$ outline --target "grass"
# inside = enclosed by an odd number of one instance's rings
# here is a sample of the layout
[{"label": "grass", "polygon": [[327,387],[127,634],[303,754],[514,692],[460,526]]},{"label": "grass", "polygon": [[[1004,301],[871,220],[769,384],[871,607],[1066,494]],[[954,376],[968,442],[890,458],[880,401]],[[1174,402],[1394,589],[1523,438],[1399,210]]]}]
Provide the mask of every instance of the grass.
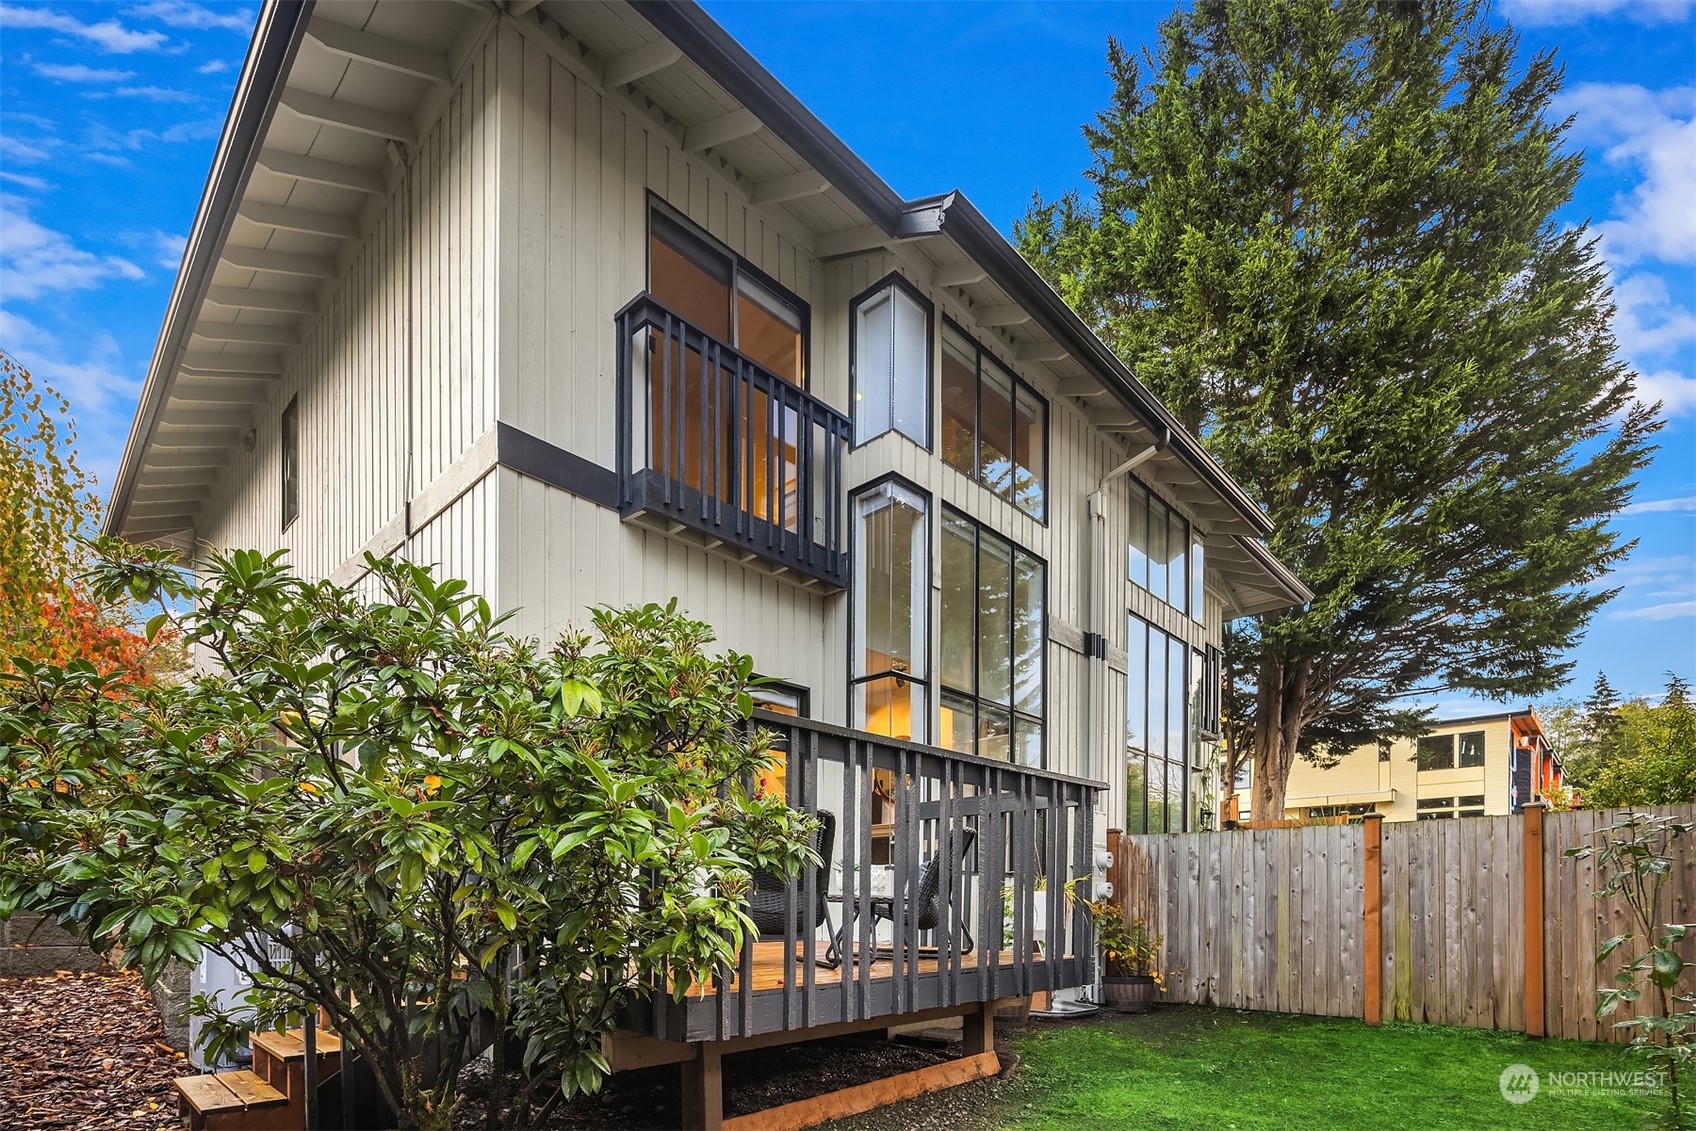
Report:
[{"label": "grass", "polygon": [[[1664,1095],[1550,1094],[1548,1072],[1642,1071],[1647,1063],[1618,1046],[1576,1041],[1530,1040],[1518,1034],[1391,1022],[1375,1029],[1355,1020],[1166,1006],[1152,1014],[1031,1032],[1014,1040],[1024,1065],[994,1119],[1000,1126],[1025,1130],[1110,1128],[1266,1128],[1313,1127],[1602,1129],[1619,1131],[1651,1124],[1665,1106]],[[1535,1068],[1545,1087],[1524,1105],[1508,1104],[1498,1088],[1502,1071],[1516,1062]]]}]

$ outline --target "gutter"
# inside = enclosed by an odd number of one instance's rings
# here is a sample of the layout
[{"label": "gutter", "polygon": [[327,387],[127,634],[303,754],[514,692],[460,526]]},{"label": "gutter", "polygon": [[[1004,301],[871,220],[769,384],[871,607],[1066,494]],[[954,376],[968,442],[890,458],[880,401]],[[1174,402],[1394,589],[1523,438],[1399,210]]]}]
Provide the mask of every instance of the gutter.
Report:
[{"label": "gutter", "polygon": [[164,320],[107,506],[101,532],[115,536],[123,526],[146,451],[174,384],[179,356],[183,352],[246,187],[288,71],[299,49],[315,0],[266,0],[215,155]]},{"label": "gutter", "polygon": [[629,0],[630,6],[778,136],[891,238],[906,238],[943,232],[986,269],[1019,305],[1027,309],[1078,359],[1093,368],[1120,402],[1143,419],[1157,437],[1171,430],[1175,452],[1247,522],[1264,536],[1273,533],[1273,522],[1088,327],[995,227],[959,192],[907,201],[900,196],[693,0]]}]

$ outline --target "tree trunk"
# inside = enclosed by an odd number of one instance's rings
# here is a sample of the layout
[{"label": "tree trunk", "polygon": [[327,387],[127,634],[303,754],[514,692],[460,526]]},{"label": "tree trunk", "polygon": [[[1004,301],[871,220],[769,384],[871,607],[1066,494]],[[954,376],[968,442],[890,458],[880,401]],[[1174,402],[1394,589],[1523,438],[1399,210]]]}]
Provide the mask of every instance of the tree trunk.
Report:
[{"label": "tree trunk", "polygon": [[1283,819],[1285,795],[1289,775],[1296,759],[1304,718],[1303,706],[1310,666],[1306,660],[1288,661],[1276,655],[1266,655],[1262,660],[1256,695],[1256,716],[1253,737],[1254,768],[1252,799],[1252,818],[1256,823]]}]

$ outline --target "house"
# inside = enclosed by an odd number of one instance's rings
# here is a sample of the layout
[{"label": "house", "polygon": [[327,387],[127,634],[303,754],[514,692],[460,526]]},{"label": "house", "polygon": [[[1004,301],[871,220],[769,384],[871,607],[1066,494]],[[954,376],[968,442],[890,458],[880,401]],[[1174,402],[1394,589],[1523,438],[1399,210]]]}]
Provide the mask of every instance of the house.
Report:
[{"label": "house", "polygon": [[[265,5],[182,263],[105,520],[108,532],[183,546],[286,547],[300,572],[357,584],[366,551],[432,562],[510,610],[517,632],[547,637],[594,606],[675,598],[775,681],[765,703],[787,730],[781,784],[793,802],[833,812],[831,892],[848,962],[815,970],[828,928],[801,930],[802,961],[785,942],[761,942],[732,988],[631,1021],[650,1044],[708,1079],[720,1051],[904,1016],[975,1012],[998,997],[1081,988],[1093,977],[1084,926],[1049,879],[1090,873],[1107,826],[1185,829],[1199,802],[1191,780],[1218,732],[1218,645],[1225,620],[1305,602],[1311,594],[1260,544],[1270,521],[959,191],[909,201],[898,195],[696,5],[602,0],[450,4],[392,0]],[[902,892],[930,874],[938,913],[870,914],[874,893]]]},{"label": "house", "polygon": [[1528,801],[1540,800],[1563,783],[1562,764],[1535,709],[1441,721],[1430,733],[1416,738],[1384,739],[1357,747],[1328,769],[1300,760],[1292,771],[1286,789],[1285,816],[1291,819],[1379,814],[1392,821],[1441,819],[1470,816],[1518,814]]}]

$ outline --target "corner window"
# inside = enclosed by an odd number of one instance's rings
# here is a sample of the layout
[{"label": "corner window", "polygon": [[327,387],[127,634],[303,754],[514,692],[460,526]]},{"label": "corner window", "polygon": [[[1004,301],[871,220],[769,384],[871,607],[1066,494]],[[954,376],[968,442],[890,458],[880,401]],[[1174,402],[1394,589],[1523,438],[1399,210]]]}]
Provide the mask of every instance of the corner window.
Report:
[{"label": "corner window", "polygon": [[923,494],[895,479],[887,479],[856,491],[853,497],[854,535],[851,695],[854,727],[871,733],[921,742],[928,740],[928,603],[929,581],[927,499]]},{"label": "corner window", "polygon": [[854,443],[862,444],[893,429],[927,449],[930,445],[931,361],[931,307],[900,276],[893,276],[855,299],[851,307]]},{"label": "corner window", "polygon": [[1161,601],[1180,611],[1189,612],[1198,622],[1204,617],[1201,549],[1188,521],[1133,478],[1130,482],[1130,535],[1128,579]]},{"label": "corner window", "polygon": [[947,463],[1039,521],[1046,521],[1045,494],[1048,403],[951,323],[944,324],[942,364],[942,456]]},{"label": "corner window", "polygon": [[1044,762],[1045,602],[1046,565],[1040,560],[954,511],[943,512],[941,567],[940,745],[966,753],[1040,767]]},{"label": "corner window", "polygon": [[298,396],[292,397],[282,412],[280,432],[282,465],[281,470],[281,526],[285,531],[299,515],[300,451],[298,417]]},{"label": "corner window", "polygon": [[1485,763],[1485,731],[1463,732],[1458,737],[1458,765],[1463,768],[1483,767]]},{"label": "corner window", "polygon": [[1417,766],[1420,771],[1453,769],[1455,765],[1455,744],[1453,735],[1429,735],[1417,739]]}]

